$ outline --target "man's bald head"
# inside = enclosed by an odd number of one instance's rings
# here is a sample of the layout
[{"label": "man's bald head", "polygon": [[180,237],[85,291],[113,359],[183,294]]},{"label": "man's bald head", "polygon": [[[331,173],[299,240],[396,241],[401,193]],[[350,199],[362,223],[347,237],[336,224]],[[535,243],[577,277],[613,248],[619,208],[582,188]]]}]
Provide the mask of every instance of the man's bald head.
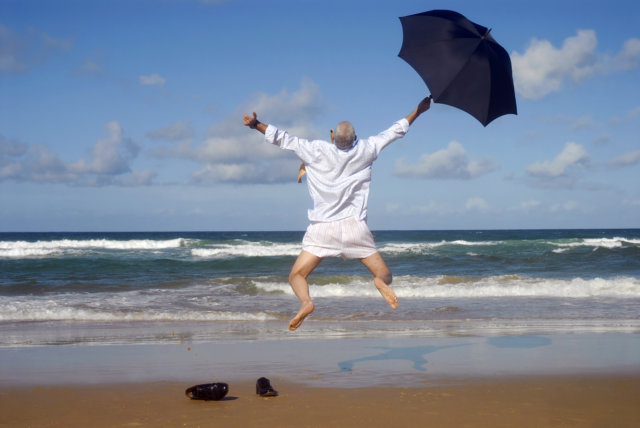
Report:
[{"label": "man's bald head", "polygon": [[339,123],[336,127],[334,138],[334,143],[339,149],[344,150],[351,148],[356,138],[355,130],[352,124],[348,121],[344,121]]}]

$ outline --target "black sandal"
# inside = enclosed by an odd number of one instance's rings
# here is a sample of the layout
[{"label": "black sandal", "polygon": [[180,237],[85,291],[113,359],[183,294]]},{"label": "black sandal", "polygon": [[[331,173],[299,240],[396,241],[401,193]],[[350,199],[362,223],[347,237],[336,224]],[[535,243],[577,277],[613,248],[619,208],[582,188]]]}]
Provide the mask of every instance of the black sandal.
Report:
[{"label": "black sandal", "polygon": [[218,401],[225,397],[228,392],[228,383],[212,383],[208,384],[195,385],[189,388],[185,391],[185,395],[191,399],[208,401],[211,400]]}]

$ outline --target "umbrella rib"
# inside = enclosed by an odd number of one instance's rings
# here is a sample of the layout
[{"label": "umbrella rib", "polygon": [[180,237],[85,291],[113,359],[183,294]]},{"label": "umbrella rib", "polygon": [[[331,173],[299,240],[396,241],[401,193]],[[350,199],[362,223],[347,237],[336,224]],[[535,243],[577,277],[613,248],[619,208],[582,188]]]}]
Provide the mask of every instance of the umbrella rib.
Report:
[{"label": "umbrella rib", "polygon": [[[487,40],[482,40],[478,39],[478,43],[477,45],[466,59],[463,64],[455,74],[448,81],[446,89],[440,94],[439,98],[446,93],[449,87],[460,75],[465,69],[468,65],[471,59],[478,50],[481,45],[483,41],[488,42]],[[488,106],[482,109],[483,113],[480,119],[473,114],[457,105],[451,105],[455,107],[459,108],[471,115],[475,117],[485,126],[488,118],[489,110]],[[439,102],[438,99],[434,98],[434,102]],[[489,99],[487,99],[485,104],[489,104]],[[491,86],[491,80],[487,83]],[[489,90],[490,93],[490,87]]]},{"label": "umbrella rib", "polygon": [[[463,64],[456,73],[456,74],[452,76],[447,85],[447,89],[451,82],[455,81],[462,71],[466,68],[469,63],[470,60],[473,55],[477,50],[480,45],[480,43],[478,43],[478,44],[472,52],[466,59]],[[439,102],[435,99],[434,100],[435,102]]]}]

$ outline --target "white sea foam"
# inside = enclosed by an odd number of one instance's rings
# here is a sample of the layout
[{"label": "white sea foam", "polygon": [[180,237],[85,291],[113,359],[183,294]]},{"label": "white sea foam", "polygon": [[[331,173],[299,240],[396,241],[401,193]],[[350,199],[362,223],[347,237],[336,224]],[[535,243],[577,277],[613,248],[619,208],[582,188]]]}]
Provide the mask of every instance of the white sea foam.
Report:
[{"label": "white sea foam", "polygon": [[287,256],[297,256],[301,250],[301,244],[273,243],[269,243],[245,241],[240,241],[235,244],[220,244],[205,248],[194,248],[190,250],[193,257],[212,258],[249,257],[264,257]]},{"label": "white sea foam", "polygon": [[145,321],[264,321],[277,319],[275,317],[264,312],[254,313],[222,312],[181,312],[177,311],[153,312],[137,312],[133,313],[117,312],[105,312],[67,308],[56,311],[42,308],[42,310],[25,312],[19,311],[8,313],[4,310],[0,311],[0,320],[5,321],[105,321],[113,322],[116,321],[136,321],[140,322]]},{"label": "white sea foam", "polygon": [[[150,304],[145,307],[139,299],[132,305],[125,304],[121,305],[105,304],[101,297],[95,297],[83,305],[78,302],[80,296],[52,296],[48,298],[10,298],[4,297],[0,299],[0,321],[130,321],[263,321],[277,319],[272,315],[261,311],[255,312],[248,312],[194,309],[182,307],[156,307]],[[109,300],[113,303],[117,299],[113,295]],[[125,296],[121,296],[123,301],[127,300]]]},{"label": "white sea foam", "polygon": [[413,281],[394,287],[399,297],[434,298],[477,298],[500,297],[549,297],[572,298],[608,297],[622,298],[629,297],[640,298],[640,280],[633,278],[601,279],[602,278],[588,279],[575,278],[566,280],[555,279],[496,277],[490,277],[477,280],[451,284],[434,284],[418,288]]},{"label": "white sea foam", "polygon": [[[233,278],[225,279],[222,283],[214,282],[182,288],[155,289],[102,293],[52,293],[44,295],[0,296],[0,322],[35,321],[210,321],[262,321],[275,320],[288,316],[295,298],[287,281],[264,278],[242,278],[243,283],[249,280],[258,291],[258,295],[246,294],[233,284]],[[560,298],[567,306],[576,298],[597,302],[618,299],[628,302],[640,300],[640,279],[630,277],[581,279],[557,279],[531,278],[511,275],[479,278],[452,276],[421,277],[417,276],[399,276],[394,278],[393,288],[401,301],[427,299],[488,299],[535,298]],[[381,299],[370,278],[365,276],[339,277],[335,282],[321,285],[315,284],[311,279],[310,293],[313,298],[362,298]]]},{"label": "white sea foam", "polygon": [[563,243],[551,242],[551,244],[564,248],[587,247],[592,247],[599,248],[597,247],[608,248],[620,248],[626,245],[640,245],[640,239],[630,239],[622,237],[615,237],[613,238],[590,238],[584,239],[578,242]]},{"label": "white sea foam", "polygon": [[[399,298],[472,298],[519,297],[598,298],[602,297],[623,298],[640,298],[640,279],[625,277],[610,279],[585,279],[577,278],[564,280],[559,279],[530,278],[514,276],[494,276],[483,278],[445,277],[427,277],[404,276],[394,278],[393,287]],[[356,277],[347,284],[339,283],[320,285],[310,285],[310,292],[313,297],[379,297],[379,293],[368,278]],[[286,283],[268,282],[255,282],[256,287],[268,293],[279,292],[292,295],[290,286]]]},{"label": "white sea foam", "polygon": [[55,255],[92,249],[119,250],[157,250],[175,248],[183,246],[185,241],[182,237],[168,240],[115,240],[105,239],[73,240],[67,239],[47,241],[0,241],[0,257],[11,258],[34,257],[38,257]]},{"label": "white sea foam", "polygon": [[20,258],[41,257],[45,257],[61,254],[64,252],[60,249],[53,249],[39,248],[33,247],[31,248],[17,247],[15,248],[0,248],[0,258]]},{"label": "white sea foam", "polygon": [[468,241],[464,240],[444,241],[445,240],[438,242],[412,243],[387,243],[379,248],[380,251],[386,253],[423,253],[435,248],[446,246],[491,246],[503,244],[503,241]]}]

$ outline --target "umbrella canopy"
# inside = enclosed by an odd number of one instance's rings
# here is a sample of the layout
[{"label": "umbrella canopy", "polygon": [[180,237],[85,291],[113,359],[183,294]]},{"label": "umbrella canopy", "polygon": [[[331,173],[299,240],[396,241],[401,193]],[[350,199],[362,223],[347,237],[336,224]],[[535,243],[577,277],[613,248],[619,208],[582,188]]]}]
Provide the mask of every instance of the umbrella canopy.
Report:
[{"label": "umbrella canopy", "polygon": [[454,106],[471,114],[485,126],[498,117],[507,114],[517,114],[510,57],[506,50],[496,42],[489,33],[490,29],[472,22],[457,12],[445,10],[434,10],[400,18],[403,30],[403,44],[398,55],[416,70],[428,87],[434,102]]}]

